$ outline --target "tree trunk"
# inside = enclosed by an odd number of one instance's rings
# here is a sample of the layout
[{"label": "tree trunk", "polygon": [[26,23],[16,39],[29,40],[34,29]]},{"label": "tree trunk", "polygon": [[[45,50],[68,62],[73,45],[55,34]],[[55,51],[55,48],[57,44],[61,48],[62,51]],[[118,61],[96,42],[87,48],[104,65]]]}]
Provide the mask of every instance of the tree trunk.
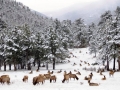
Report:
[{"label": "tree trunk", "polygon": [[35,68],[35,61],[34,59],[33,65]]},{"label": "tree trunk", "polygon": [[46,62],[46,70],[48,70],[48,62]]},{"label": "tree trunk", "polygon": [[17,67],[18,71],[20,68],[21,70],[20,65],[21,64],[17,64],[18,69]]},{"label": "tree trunk", "polygon": [[114,44],[114,56],[113,60],[114,58],[113,65],[113,70],[115,70],[115,65],[116,55],[115,50],[116,52],[116,44]]},{"label": "tree trunk", "polygon": [[14,65],[14,71],[17,71],[17,68],[15,62]]},{"label": "tree trunk", "polygon": [[120,59],[119,61],[119,71],[120,69]]},{"label": "tree trunk", "polygon": [[107,71],[109,71],[109,61],[107,59]]},{"label": "tree trunk", "polygon": [[31,63],[28,63],[27,66],[28,66],[28,70],[31,70]]},{"label": "tree trunk", "polygon": [[53,58],[53,70],[55,70],[55,58]]},{"label": "tree trunk", "polygon": [[24,69],[24,65],[21,63],[23,62],[20,63],[21,69]]},{"label": "tree trunk", "polygon": [[37,69],[39,70],[41,66],[41,62],[42,61],[38,60],[38,68]]},{"label": "tree trunk", "polygon": [[0,71],[1,69],[2,63],[0,59]]},{"label": "tree trunk", "polygon": [[11,64],[9,64],[9,70],[11,70]]},{"label": "tree trunk", "polygon": [[6,62],[4,62],[4,71],[6,71]]}]

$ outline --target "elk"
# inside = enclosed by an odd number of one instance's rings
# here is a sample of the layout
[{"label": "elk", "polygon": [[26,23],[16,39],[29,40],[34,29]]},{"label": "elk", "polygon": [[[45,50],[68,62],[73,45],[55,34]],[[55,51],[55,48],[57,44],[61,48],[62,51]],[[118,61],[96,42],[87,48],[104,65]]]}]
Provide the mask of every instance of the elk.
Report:
[{"label": "elk", "polygon": [[69,74],[64,74],[64,79],[62,81],[63,84],[65,81],[69,82],[69,78],[70,78]]},{"label": "elk", "polygon": [[82,66],[82,64],[78,64],[81,66]]},{"label": "elk", "polygon": [[92,71],[89,76],[92,77],[93,75]]},{"label": "elk", "polygon": [[50,72],[50,70],[48,70],[48,74],[53,74],[53,71]]},{"label": "elk", "polygon": [[78,65],[75,63],[73,63],[73,66]]},{"label": "elk", "polygon": [[75,74],[81,75],[81,73],[79,71]]},{"label": "elk", "polygon": [[10,79],[9,75],[2,75],[0,78],[0,83],[3,84],[6,82],[8,84],[10,84]]},{"label": "elk", "polygon": [[104,74],[104,78],[103,76],[102,80],[106,80],[106,76]]},{"label": "elk", "polygon": [[89,62],[88,65],[89,66],[90,66]]},{"label": "elk", "polygon": [[47,78],[45,79],[50,79],[51,75],[52,74],[45,74],[43,75]]},{"label": "elk", "polygon": [[75,75],[77,74],[72,74],[71,70],[68,74],[69,74],[69,78],[72,79],[70,78],[74,78],[75,81],[75,77],[77,81],[79,78]]},{"label": "elk", "polygon": [[28,81],[28,77],[29,76],[25,75],[22,80],[24,81],[22,82],[24,82]]},{"label": "elk", "polygon": [[85,80],[91,80],[93,78],[89,76],[90,77],[85,76],[84,79]]},{"label": "elk", "polygon": [[40,81],[42,84],[43,84],[45,80],[44,75],[39,74],[41,75],[34,77],[33,78],[33,85],[39,84]]},{"label": "elk", "polygon": [[74,69],[74,72],[76,72],[78,71]]},{"label": "elk", "polygon": [[116,71],[110,70],[109,72],[109,76],[113,76],[115,72]]},{"label": "elk", "polygon": [[99,86],[99,84],[97,83],[91,83],[90,80],[88,80],[89,86]]},{"label": "elk", "polygon": [[55,75],[54,75],[50,77],[50,84],[52,81],[56,82],[56,78],[57,79]]}]

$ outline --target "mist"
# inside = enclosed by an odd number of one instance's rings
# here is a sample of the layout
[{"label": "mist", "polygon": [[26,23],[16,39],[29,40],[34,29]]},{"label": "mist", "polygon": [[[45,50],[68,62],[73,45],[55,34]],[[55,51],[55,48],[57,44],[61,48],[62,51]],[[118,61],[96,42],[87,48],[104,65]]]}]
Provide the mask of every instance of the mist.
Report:
[{"label": "mist", "polygon": [[63,9],[59,10],[55,12],[49,12],[43,13],[49,17],[58,18],[60,20],[64,20],[68,19],[73,21],[79,18],[80,18],[84,19],[85,23],[89,24],[89,23],[93,22],[97,22],[97,19],[98,21],[100,17],[104,12],[109,10],[114,12],[114,11],[118,5],[119,7],[120,5],[120,0],[98,0],[100,1],[96,0],[98,1],[83,3],[84,4],[78,3]]}]

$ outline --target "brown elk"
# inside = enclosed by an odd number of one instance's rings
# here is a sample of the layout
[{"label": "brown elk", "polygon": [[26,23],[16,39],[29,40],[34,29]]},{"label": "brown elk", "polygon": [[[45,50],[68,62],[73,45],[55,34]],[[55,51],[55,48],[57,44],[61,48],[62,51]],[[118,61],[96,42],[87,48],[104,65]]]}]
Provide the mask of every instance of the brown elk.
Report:
[{"label": "brown elk", "polygon": [[40,81],[42,84],[43,84],[45,80],[44,77],[44,75],[38,75],[40,76],[33,77],[33,85],[39,84]]},{"label": "brown elk", "polygon": [[44,74],[44,75],[48,81],[49,78],[50,80],[51,75],[52,74]]},{"label": "brown elk", "polygon": [[99,86],[99,84],[97,83],[91,83],[90,80],[88,80],[89,86]]},{"label": "brown elk", "polygon": [[75,70],[74,68],[74,72],[77,72],[76,68]]},{"label": "brown elk", "polygon": [[81,66],[82,66],[82,64],[78,64]]},{"label": "brown elk", "polygon": [[0,83],[3,84],[5,83],[10,84],[10,79],[9,75],[2,75],[0,78]]},{"label": "brown elk", "polygon": [[76,74],[72,74],[71,70],[68,74],[69,74],[69,78],[71,79],[72,77],[75,81],[75,77],[77,81],[79,79]]},{"label": "brown elk", "polygon": [[57,79],[55,75],[54,75],[50,77],[50,84],[52,81],[56,82],[56,78]]},{"label": "brown elk", "polygon": [[92,71],[89,75],[91,78],[93,75]]},{"label": "brown elk", "polygon": [[113,76],[115,72],[114,70],[110,70],[109,72],[109,76]]},{"label": "brown elk", "polygon": [[24,82],[28,81],[28,77],[29,76],[25,75],[22,80],[24,81],[22,82]]},{"label": "brown elk", "polygon": [[79,71],[75,74],[81,75],[81,73]]},{"label": "brown elk", "polygon": [[49,72],[51,71],[49,69],[47,73],[49,74],[53,74],[53,71]]},{"label": "brown elk", "polygon": [[103,76],[102,80],[106,80],[106,76],[104,74],[104,78]]},{"label": "brown elk", "polygon": [[62,81],[63,84],[65,81],[69,82],[69,78],[70,78],[69,74],[64,74],[64,79]]},{"label": "brown elk", "polygon": [[73,66],[78,65],[75,63],[73,63]]},{"label": "brown elk", "polygon": [[89,76],[90,77],[85,76],[84,79],[85,80],[91,80],[93,78]]}]

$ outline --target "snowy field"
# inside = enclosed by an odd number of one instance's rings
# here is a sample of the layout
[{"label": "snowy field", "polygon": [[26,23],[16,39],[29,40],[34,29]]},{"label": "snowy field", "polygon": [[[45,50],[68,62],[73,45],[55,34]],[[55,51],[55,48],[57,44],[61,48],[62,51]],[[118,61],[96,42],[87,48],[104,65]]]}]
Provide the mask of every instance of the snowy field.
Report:
[{"label": "snowy field", "polygon": [[[96,58],[93,58],[93,55],[90,55],[87,47],[82,49],[71,49],[70,52],[72,52],[75,57],[74,58],[71,54],[71,58],[66,59],[66,61],[70,60],[70,63],[58,64],[56,66],[56,70],[53,70],[54,71],[53,75],[55,75],[57,76],[57,80],[56,83],[50,83],[49,80],[46,80],[44,84],[35,85],[35,87],[32,83],[32,80],[34,76],[38,76],[40,74],[46,74],[48,70],[45,69],[47,68],[41,68],[41,70],[39,72],[33,71],[33,74],[29,74],[30,71],[9,71],[3,72],[5,71],[0,71],[0,76],[4,74],[8,74],[9,75],[11,80],[11,84],[10,85],[4,84],[6,85],[1,85],[0,83],[0,90],[111,90],[115,89],[116,90],[120,90],[120,72],[115,72],[114,76],[113,77],[109,77],[109,72],[103,72],[103,75],[98,74],[100,73],[96,73],[96,71],[92,71],[93,75],[91,82],[99,83],[101,85],[97,86],[89,86],[88,82],[85,79],[84,81],[84,77],[89,75],[92,72],[90,71],[83,70],[84,67],[91,68],[89,67],[94,67],[98,68],[103,66],[99,65],[95,66],[90,65],[90,66],[87,65],[82,62],[79,60],[86,61],[91,64],[95,62]],[[81,75],[77,75],[79,78],[79,80],[75,80],[73,79],[69,80],[69,82],[62,83],[64,71],[66,70],[67,72],[72,71],[72,73],[76,74],[76,72],[74,70],[80,71],[81,73]],[[22,80],[22,79],[24,75],[28,75],[28,82],[24,83]],[[104,81],[100,79],[104,77],[102,76],[105,75],[107,79]],[[57,73],[61,68],[62,70],[62,72],[61,73]],[[75,63],[78,65],[73,66],[73,63]],[[52,65],[50,65],[48,66],[52,68]],[[81,62],[82,66],[79,65]],[[52,71],[52,70],[51,68],[50,71]]]}]

